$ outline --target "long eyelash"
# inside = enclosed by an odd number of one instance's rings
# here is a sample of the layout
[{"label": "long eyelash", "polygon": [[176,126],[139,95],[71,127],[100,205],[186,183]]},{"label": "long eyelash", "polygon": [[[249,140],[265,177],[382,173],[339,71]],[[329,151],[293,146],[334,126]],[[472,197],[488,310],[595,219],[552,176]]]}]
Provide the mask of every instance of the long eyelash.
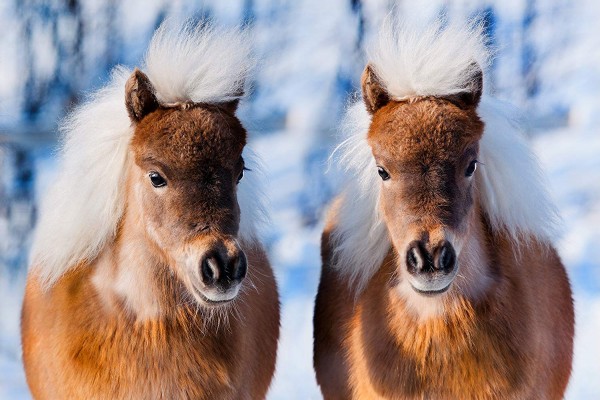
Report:
[{"label": "long eyelash", "polygon": [[248,168],[245,166],[243,168],[244,171],[252,171],[252,169]]}]

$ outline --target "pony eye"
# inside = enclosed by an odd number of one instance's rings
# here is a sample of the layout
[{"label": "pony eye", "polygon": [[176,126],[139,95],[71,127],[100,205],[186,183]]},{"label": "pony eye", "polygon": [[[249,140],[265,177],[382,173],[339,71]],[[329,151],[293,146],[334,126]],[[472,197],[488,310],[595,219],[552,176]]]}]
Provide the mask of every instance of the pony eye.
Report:
[{"label": "pony eye", "polygon": [[241,171],[238,177],[237,182],[238,183],[240,182],[244,175],[244,171],[251,171],[250,169],[244,166]]},{"label": "pony eye", "polygon": [[471,177],[474,173],[476,170],[477,164],[477,160],[472,160],[474,161],[471,161],[465,172],[465,176],[467,177]]},{"label": "pony eye", "polygon": [[388,172],[383,168],[379,166],[378,167],[378,173],[383,181],[389,180],[390,178],[390,176]]},{"label": "pony eye", "polygon": [[149,177],[153,186],[156,188],[162,187],[167,185],[165,184],[167,184],[165,180],[159,173],[155,171],[151,171],[149,174]]}]

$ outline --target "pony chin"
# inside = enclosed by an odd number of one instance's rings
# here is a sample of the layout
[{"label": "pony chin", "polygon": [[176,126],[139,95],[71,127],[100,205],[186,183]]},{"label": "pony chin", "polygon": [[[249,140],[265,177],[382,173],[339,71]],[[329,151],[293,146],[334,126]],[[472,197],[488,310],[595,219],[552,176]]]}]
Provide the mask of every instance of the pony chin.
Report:
[{"label": "pony chin", "polygon": [[400,301],[404,303],[406,309],[410,311],[416,318],[422,321],[442,316],[446,309],[453,283],[450,284],[451,286],[446,292],[432,296],[428,296],[418,293],[407,279],[402,279],[393,291],[393,295],[398,296]]},{"label": "pony chin", "polygon": [[443,316],[459,298],[468,298],[474,301],[478,301],[485,297],[494,280],[488,268],[481,267],[488,264],[489,260],[481,242],[476,240],[466,240],[460,235],[456,235],[450,230],[445,231],[447,240],[453,244],[456,250],[457,264],[447,290],[437,294],[430,295],[419,293],[411,283],[405,261],[396,260],[399,279],[397,284],[393,289],[393,294],[399,298],[413,315],[421,320]]},{"label": "pony chin", "polygon": [[200,285],[186,285],[188,290],[200,305],[206,307],[217,307],[226,305],[234,301],[238,296],[242,284],[240,283],[223,292],[215,289],[200,288]]},{"label": "pony chin", "polygon": [[[409,274],[406,263],[403,259],[396,255],[396,272],[398,277],[397,284],[391,289],[391,295],[396,296],[415,317],[422,321],[442,316],[448,309],[448,307],[452,300],[463,288],[463,284],[458,282],[463,274],[463,269],[460,260],[460,255],[465,243],[457,238],[460,236],[455,234],[448,229],[444,231],[446,240],[453,244],[456,250],[457,264],[452,274],[447,278],[448,284],[438,285],[441,287],[427,288],[422,287],[420,282]],[[403,249],[407,247],[408,241],[393,247],[397,249]],[[423,293],[430,290],[435,291],[439,289],[439,293]]]}]

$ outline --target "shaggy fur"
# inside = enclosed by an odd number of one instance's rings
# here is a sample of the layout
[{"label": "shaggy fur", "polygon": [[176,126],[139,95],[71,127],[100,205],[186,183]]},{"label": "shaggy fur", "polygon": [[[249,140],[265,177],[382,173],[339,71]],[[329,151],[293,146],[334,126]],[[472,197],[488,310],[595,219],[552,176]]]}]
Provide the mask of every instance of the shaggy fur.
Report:
[{"label": "shaggy fur", "polygon": [[505,229],[513,239],[518,242],[532,236],[542,241],[550,241],[558,237],[560,222],[559,214],[548,192],[545,178],[540,168],[537,158],[527,144],[516,119],[517,113],[513,107],[494,99],[485,97],[478,109],[478,113],[485,124],[485,130],[480,145],[480,155],[481,167],[477,174],[479,193],[485,211],[495,230]]},{"label": "shaggy fur", "polygon": [[[132,71],[120,67],[115,69],[108,85],[93,95],[67,118],[61,126],[63,141],[57,178],[43,200],[32,248],[30,265],[35,268],[46,289],[52,286],[63,274],[83,260],[92,260],[109,240],[114,238],[118,222],[123,212],[124,200],[124,170],[127,160],[128,145],[133,135],[131,122],[123,105],[125,83]],[[247,33],[243,31],[225,30],[206,25],[196,27],[188,25],[180,29],[163,25],[154,35],[147,54],[144,67],[156,91],[156,96],[161,103],[193,102],[198,103],[226,103],[241,97],[245,80],[254,63]],[[252,170],[239,188],[239,198],[241,210],[241,236],[250,240],[255,234],[254,224],[262,220],[261,192],[255,193],[258,165],[250,149],[244,153],[247,167]]]},{"label": "shaggy fur", "polygon": [[466,91],[471,83],[473,75],[488,65],[489,53],[485,46],[485,37],[482,33],[482,26],[476,22],[465,24],[454,21],[435,20],[431,25],[421,26],[415,21],[404,20],[399,22],[390,16],[383,23],[376,41],[367,50],[368,60],[385,87],[388,94],[395,100],[402,100],[420,96],[429,96],[450,95]]},{"label": "shaggy fur", "polygon": [[68,270],[84,259],[92,259],[114,235],[118,221],[123,212],[124,200],[124,170],[128,153],[128,147],[133,131],[130,120],[124,106],[125,84],[130,72],[118,67],[114,72],[110,83],[91,97],[65,120],[61,128],[63,139],[57,177],[41,203],[40,216],[36,229],[31,254],[31,264],[36,269],[45,288],[49,287]]},{"label": "shaggy fur", "polygon": [[150,286],[160,283],[160,297],[171,303],[164,318],[141,320],[134,319],[126,304],[117,302],[112,309],[107,307],[102,294],[94,294],[93,268],[79,268],[67,272],[56,285],[44,292],[36,279],[29,280],[23,311],[23,356],[29,388],[34,399],[217,399],[264,398],[274,371],[276,355],[279,307],[274,279],[264,251],[254,246],[243,246],[252,267],[245,279],[253,281],[238,296],[234,304],[216,309],[201,309],[190,297],[180,283],[173,280],[169,270],[160,270],[150,280]]},{"label": "shaggy fur", "polygon": [[199,25],[186,25],[179,29],[164,24],[156,32],[149,47],[144,68],[155,88],[157,99],[164,104],[191,101],[195,103],[217,103],[233,101],[241,97],[247,77],[253,69],[255,64],[250,37],[247,31],[229,30],[221,29],[209,24]]}]

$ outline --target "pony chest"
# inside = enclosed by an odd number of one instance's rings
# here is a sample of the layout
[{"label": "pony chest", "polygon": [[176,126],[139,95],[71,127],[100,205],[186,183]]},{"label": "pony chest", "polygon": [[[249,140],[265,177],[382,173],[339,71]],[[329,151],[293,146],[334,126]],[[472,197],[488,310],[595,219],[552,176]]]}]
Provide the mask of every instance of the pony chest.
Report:
[{"label": "pony chest", "polygon": [[112,393],[117,397],[122,390],[127,394],[137,393],[142,397],[157,398],[157,393],[169,393],[172,398],[187,397],[191,394],[195,397],[202,398],[202,392],[228,392],[235,382],[236,360],[232,349],[222,344],[232,342],[226,337],[219,338],[192,326],[172,325],[152,322],[136,325],[121,323],[110,324],[100,329],[81,332],[73,337],[68,354],[72,372],[78,382],[88,382],[100,393]]},{"label": "pony chest", "polygon": [[366,313],[359,309],[351,325],[349,344],[350,383],[356,398],[396,398],[401,399],[424,398],[515,398],[529,378],[526,366],[528,358],[516,339],[472,324],[468,329],[448,323],[443,323],[419,327],[409,326],[407,320],[401,330],[383,320],[377,321],[377,313]]}]

